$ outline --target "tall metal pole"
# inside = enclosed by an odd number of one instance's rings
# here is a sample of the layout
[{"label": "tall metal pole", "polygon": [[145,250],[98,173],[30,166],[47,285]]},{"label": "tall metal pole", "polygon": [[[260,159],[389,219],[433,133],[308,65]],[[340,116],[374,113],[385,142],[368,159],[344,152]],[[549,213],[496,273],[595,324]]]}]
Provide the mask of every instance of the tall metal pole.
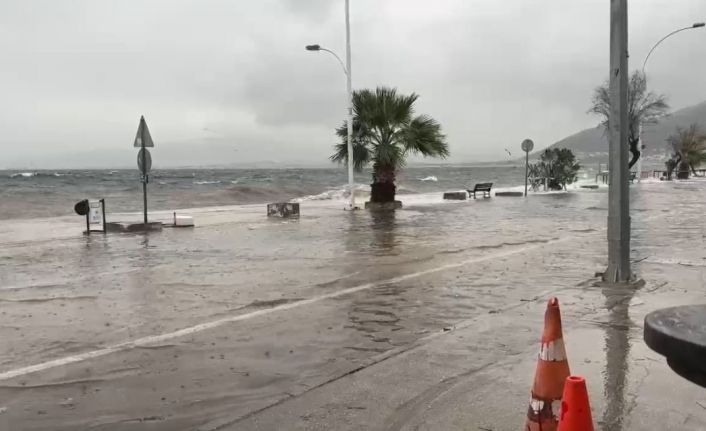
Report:
[{"label": "tall metal pole", "polygon": [[142,166],[142,174],[143,188],[144,220],[145,226],[148,222],[147,211],[147,170],[146,155],[145,138],[144,134],[145,134],[144,128],[142,128],[141,133],[141,144]]},{"label": "tall metal pole", "polygon": [[353,108],[352,85],[351,52],[350,33],[349,0],[345,0],[346,47],[347,94],[348,100],[347,131],[348,172],[348,177],[350,197],[350,209],[355,209],[355,194],[354,181],[353,158]]},{"label": "tall metal pole", "polygon": [[609,179],[608,250],[608,266],[603,276],[604,281],[611,283],[622,283],[631,280],[630,259],[630,232],[628,172],[628,33],[627,0],[611,0],[610,29],[610,80],[609,84],[610,96],[609,141]]},{"label": "tall metal pole", "polygon": [[528,165],[529,151],[526,151],[526,164],[525,181],[525,185],[524,196],[527,197],[528,183]]}]

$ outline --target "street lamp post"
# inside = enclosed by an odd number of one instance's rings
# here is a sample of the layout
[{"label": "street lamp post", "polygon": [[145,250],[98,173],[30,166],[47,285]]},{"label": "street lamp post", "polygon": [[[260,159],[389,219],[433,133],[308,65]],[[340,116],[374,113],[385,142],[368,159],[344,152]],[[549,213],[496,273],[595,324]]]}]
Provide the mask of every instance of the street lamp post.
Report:
[{"label": "street lamp post", "polygon": [[333,55],[338,61],[343,69],[347,79],[347,151],[348,155],[347,160],[348,176],[349,190],[350,196],[349,209],[355,209],[355,191],[353,161],[353,108],[352,87],[351,64],[350,26],[349,7],[349,0],[345,0],[346,43],[346,61],[345,65],[338,55],[334,52],[319,45],[307,45],[305,50],[312,51],[324,51]]},{"label": "street lamp post", "polygon": [[[689,26],[681,28],[671,32],[655,43],[648,53],[643,62],[642,73],[646,80],[645,69],[646,65],[649,58],[652,53],[663,41],[672,36],[683,31],[705,27],[706,23],[702,22],[698,22]],[[641,181],[642,171],[642,163],[644,146],[642,142],[642,136],[643,126],[641,121],[638,127],[638,134],[639,140],[638,147],[641,153],[637,163],[637,179],[639,183]]]},{"label": "street lamp post", "polygon": [[684,31],[698,28],[702,28],[706,26],[706,23],[702,22],[698,22],[689,26],[682,28],[676,30],[668,34],[658,41],[650,50],[645,58],[643,63],[642,70],[643,76],[645,73],[645,68],[648,60],[653,51],[665,40],[670,37],[680,32]]}]

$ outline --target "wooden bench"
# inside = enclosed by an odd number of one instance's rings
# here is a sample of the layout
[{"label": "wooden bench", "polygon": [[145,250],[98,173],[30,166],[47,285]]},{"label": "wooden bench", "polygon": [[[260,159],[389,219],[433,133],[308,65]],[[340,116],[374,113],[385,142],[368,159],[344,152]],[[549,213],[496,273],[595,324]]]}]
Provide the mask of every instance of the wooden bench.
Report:
[{"label": "wooden bench", "polygon": [[477,183],[472,190],[468,188],[467,192],[470,194],[468,195],[473,197],[473,199],[476,199],[476,193],[481,192],[483,193],[483,197],[485,198],[489,198],[491,197],[490,193],[493,183]]}]

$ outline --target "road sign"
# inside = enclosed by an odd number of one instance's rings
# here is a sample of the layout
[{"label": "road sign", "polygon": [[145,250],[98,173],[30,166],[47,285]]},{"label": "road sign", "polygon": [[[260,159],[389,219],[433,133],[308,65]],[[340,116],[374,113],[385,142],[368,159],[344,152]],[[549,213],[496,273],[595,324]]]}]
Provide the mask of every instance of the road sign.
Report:
[{"label": "road sign", "polygon": [[147,125],[145,120],[142,115],[140,121],[134,143],[134,147],[155,147],[153,142]]},{"label": "road sign", "polygon": [[526,154],[526,162],[525,183],[525,187],[524,196],[527,197],[528,183],[528,179],[529,171],[528,173],[529,161],[529,153],[534,149],[534,142],[530,139],[525,139],[521,144],[521,148]]},{"label": "road sign", "polygon": [[[152,163],[150,152],[146,149],[141,149],[138,153],[137,161],[137,165],[141,173],[145,175],[149,173],[151,169]],[[143,151],[144,153],[144,159],[143,157]],[[143,165],[143,160],[145,161]]]},{"label": "road sign", "polygon": [[526,139],[522,142],[521,146],[522,150],[528,153],[532,151],[534,147],[534,144],[532,140],[530,139]]},{"label": "road sign", "polygon": [[74,209],[77,214],[83,216],[87,215],[89,211],[89,204],[87,200],[82,200],[75,204],[75,205]]}]

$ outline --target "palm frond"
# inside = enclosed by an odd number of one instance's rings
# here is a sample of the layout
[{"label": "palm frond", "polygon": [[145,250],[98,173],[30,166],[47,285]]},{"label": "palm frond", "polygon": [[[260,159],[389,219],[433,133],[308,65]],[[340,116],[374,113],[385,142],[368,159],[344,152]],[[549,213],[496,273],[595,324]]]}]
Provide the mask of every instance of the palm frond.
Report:
[{"label": "palm frond", "polygon": [[383,145],[379,145],[375,147],[374,157],[375,163],[378,167],[380,169],[395,171],[401,168],[405,165],[404,151],[403,148],[393,144],[385,144]]},{"label": "palm frond", "polygon": [[[370,133],[363,123],[354,118],[352,130],[353,134],[352,147],[353,145],[353,161],[354,169],[359,172],[371,161],[371,154],[368,146],[370,142]],[[335,152],[330,158],[331,161],[338,163],[348,163],[347,133],[347,123],[345,120],[342,125],[336,129],[336,135],[341,139],[340,143],[334,145]]]},{"label": "palm frond", "polygon": [[675,166],[678,160],[685,163],[693,170],[706,162],[706,136],[700,130],[697,124],[693,123],[687,128],[677,128],[675,134],[668,136],[667,141],[672,147],[674,154],[671,161]]},{"label": "palm frond", "polygon": [[437,121],[430,117],[425,115],[421,115],[413,119],[405,129],[402,135],[404,148],[405,152],[419,154],[425,157],[435,157],[444,158],[448,157],[449,153],[448,145],[443,134],[441,132],[441,127]]},{"label": "palm frond", "polygon": [[[439,124],[429,116],[422,116],[413,118],[414,104],[418,98],[417,94],[403,95],[398,93],[395,88],[379,87],[374,90],[366,89],[355,91],[353,95],[353,158],[355,167],[359,170],[372,162],[375,171],[387,171],[387,175],[404,166],[406,155],[410,153],[436,157],[446,157],[449,153],[448,146]],[[335,131],[341,142],[335,146],[335,151],[330,159],[336,162],[346,162],[348,156],[346,143],[347,135],[346,122]]]}]

